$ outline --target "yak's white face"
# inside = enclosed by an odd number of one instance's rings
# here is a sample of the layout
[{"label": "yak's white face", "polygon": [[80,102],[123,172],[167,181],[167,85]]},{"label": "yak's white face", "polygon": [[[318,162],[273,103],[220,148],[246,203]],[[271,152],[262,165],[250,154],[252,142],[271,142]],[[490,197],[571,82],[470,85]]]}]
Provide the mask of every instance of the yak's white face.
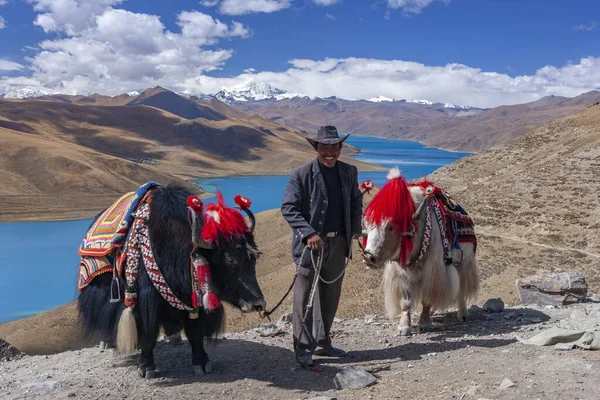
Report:
[{"label": "yak's white face", "polygon": [[370,267],[378,267],[388,261],[398,258],[400,250],[400,239],[393,227],[390,220],[385,220],[378,224],[371,223],[364,221],[363,226],[364,226],[363,235],[367,237],[363,261]]},{"label": "yak's white face", "polygon": [[[363,218],[363,237],[367,238],[363,260],[368,267],[380,267],[386,262],[399,259],[401,247],[401,236],[402,232],[397,232],[391,222],[391,219],[384,219],[378,223],[372,223]],[[425,200],[421,190],[415,187],[410,187],[409,190],[414,203],[417,207]]]}]

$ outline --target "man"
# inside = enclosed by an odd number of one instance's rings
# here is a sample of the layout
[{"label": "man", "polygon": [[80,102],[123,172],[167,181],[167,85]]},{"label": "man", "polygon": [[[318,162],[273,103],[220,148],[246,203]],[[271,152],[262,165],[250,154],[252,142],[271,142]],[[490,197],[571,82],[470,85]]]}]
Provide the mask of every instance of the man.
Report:
[{"label": "man", "polygon": [[[340,138],[335,126],[323,126],[319,128],[315,139],[306,138],[316,150],[316,159],[292,171],[284,195],[281,211],[293,231],[292,255],[298,268],[294,291],[292,321],[296,359],[301,366],[309,368],[314,365],[312,354],[323,356],[342,357],[347,353],[331,345],[330,331],[337,309],[341,292],[346,257],[351,258],[351,240],[361,234],[362,194],[358,187],[357,170],[355,166],[339,161],[342,144],[349,137]],[[303,320],[314,279],[319,280],[315,294],[312,308],[303,325]],[[315,276],[312,259],[316,263],[320,256],[322,260],[320,278]]]}]

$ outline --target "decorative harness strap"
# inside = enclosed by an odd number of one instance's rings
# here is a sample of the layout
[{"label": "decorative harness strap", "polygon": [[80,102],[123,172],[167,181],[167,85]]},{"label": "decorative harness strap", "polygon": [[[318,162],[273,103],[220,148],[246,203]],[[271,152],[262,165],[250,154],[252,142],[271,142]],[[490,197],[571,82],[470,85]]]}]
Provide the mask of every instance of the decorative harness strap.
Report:
[{"label": "decorative harness strap", "polygon": [[[446,223],[445,225],[444,216],[441,207],[437,199],[433,195],[429,195],[424,199],[425,209],[425,224],[423,236],[421,243],[421,247],[418,256],[405,265],[401,265],[402,267],[407,268],[411,267],[420,262],[428,250],[431,241],[432,223],[432,208],[434,211],[439,229],[444,251],[444,257],[446,264],[452,263],[452,246],[448,237]],[[418,215],[422,210],[420,206],[415,215],[414,219],[418,218]]]},{"label": "decorative harness strap", "polygon": [[149,204],[146,202],[139,207],[134,214],[135,219],[127,245],[126,256],[127,254],[127,262],[125,272],[127,287],[125,297],[125,302],[127,306],[134,305],[137,301],[137,293],[135,289],[135,284],[138,278],[140,265],[139,260],[141,254],[145,268],[152,283],[156,289],[167,302],[173,307],[180,310],[190,311],[194,309],[188,306],[177,297],[167,283],[155,260],[153,253],[146,223],[149,217]]}]

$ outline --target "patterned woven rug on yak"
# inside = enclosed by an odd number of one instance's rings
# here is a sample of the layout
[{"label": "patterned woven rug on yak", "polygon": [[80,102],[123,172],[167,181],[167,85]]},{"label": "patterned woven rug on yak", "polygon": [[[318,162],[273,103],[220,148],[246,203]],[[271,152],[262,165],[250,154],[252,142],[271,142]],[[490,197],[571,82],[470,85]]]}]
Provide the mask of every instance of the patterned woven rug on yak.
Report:
[{"label": "patterned woven rug on yak", "polygon": [[112,271],[113,265],[118,260],[118,256],[128,234],[132,221],[132,215],[139,205],[145,201],[150,195],[150,189],[160,184],[153,182],[148,182],[133,192],[126,193],[102,213],[92,225],[86,234],[77,252],[81,257],[79,269],[78,287],[80,291],[90,283],[92,279],[102,273]]},{"label": "patterned woven rug on yak", "polygon": [[420,186],[426,196],[430,195],[434,195],[445,217],[445,223],[450,241],[454,242],[457,236],[459,243],[472,243],[477,244],[477,241],[474,226],[474,222],[471,216],[447,192],[428,181],[423,181],[409,186]]}]

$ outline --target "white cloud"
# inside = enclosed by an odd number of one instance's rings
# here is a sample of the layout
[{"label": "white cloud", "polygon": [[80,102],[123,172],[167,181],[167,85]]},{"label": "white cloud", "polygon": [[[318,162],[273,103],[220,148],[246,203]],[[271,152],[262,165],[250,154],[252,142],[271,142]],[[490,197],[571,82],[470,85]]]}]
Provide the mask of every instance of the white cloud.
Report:
[{"label": "white cloud", "polygon": [[0,29],[2,29],[6,27],[5,21],[3,17],[1,15],[0,18]]},{"label": "white cloud", "polygon": [[532,75],[513,77],[498,72],[487,72],[460,64],[450,64],[443,66],[427,66],[416,62],[357,58],[314,60],[291,60],[292,67],[283,72],[245,73],[232,78],[215,78],[203,76],[188,80],[182,85],[189,89],[210,93],[225,88],[231,89],[243,86],[251,82],[263,81],[290,92],[315,97],[335,96],[348,99],[367,98],[382,96],[399,99],[423,99],[482,107],[492,107],[505,104],[514,104],[534,101],[549,94],[573,96],[598,88],[600,80],[600,58],[589,57],[580,60],[578,64],[569,64],[562,67],[545,66]]},{"label": "white cloud", "polygon": [[227,15],[240,15],[252,13],[270,13],[285,9],[290,7],[293,0],[223,0],[219,1],[209,0],[205,0],[200,2],[201,4],[208,7],[220,4],[219,9],[220,13]]},{"label": "white cloud", "polygon": [[0,59],[0,71],[14,71],[23,69],[22,65],[18,63],[6,60]]},{"label": "white cloud", "polygon": [[313,0],[314,3],[320,5],[324,6],[328,6],[341,2],[341,0]]},{"label": "white cloud", "polygon": [[598,26],[598,25],[595,21],[591,21],[589,25],[584,24],[575,26],[573,28],[574,31],[590,31],[595,30]]},{"label": "white cloud", "polygon": [[336,17],[334,15],[327,13],[326,12],[325,17],[334,21],[336,21]]},{"label": "white cloud", "polygon": [[41,13],[36,18],[34,24],[39,26],[46,32],[50,32],[54,31],[67,33],[69,35],[74,35],[94,26],[96,17],[112,7],[125,1],[126,0],[28,0],[28,2],[33,4],[34,11]]},{"label": "white cloud", "polygon": [[449,4],[451,0],[387,0],[388,7],[392,9],[402,9],[404,13],[409,14],[416,14],[421,13],[422,9],[428,6],[435,1],[441,1],[445,3],[445,4]]},{"label": "white cloud", "polygon": [[[72,0],[57,0],[53,3],[48,0],[44,0],[45,21],[53,21],[45,26],[48,31],[63,32],[57,39],[44,41],[38,44],[39,49],[34,56],[26,59],[33,73],[31,77],[37,84],[28,82],[28,86],[39,86],[50,90],[70,94],[89,91],[111,94],[121,93],[136,88],[153,86],[158,84],[171,87],[188,78],[197,76],[220,67],[232,54],[231,50],[224,49],[206,50],[203,46],[212,45],[225,38],[249,36],[251,30],[237,22],[226,24],[208,15],[195,11],[183,11],[176,17],[181,33],[168,31],[158,16],[131,12],[123,9],[114,9],[106,4],[117,4],[116,0],[86,0],[86,9],[74,7],[85,22],[77,20],[74,13],[68,14],[63,6],[57,7],[55,3]],[[0,81],[0,92],[22,84],[20,80],[9,77]],[[103,6],[91,7],[94,2]]]},{"label": "white cloud", "polygon": [[7,3],[7,0],[0,0],[0,6],[1,6]]}]

